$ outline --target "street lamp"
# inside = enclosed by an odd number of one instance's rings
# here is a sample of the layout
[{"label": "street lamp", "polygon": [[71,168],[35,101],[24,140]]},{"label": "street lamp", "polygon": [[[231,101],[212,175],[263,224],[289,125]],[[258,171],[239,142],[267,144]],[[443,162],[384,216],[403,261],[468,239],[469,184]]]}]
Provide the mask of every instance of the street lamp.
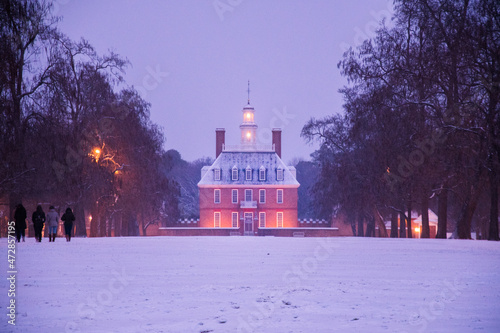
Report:
[{"label": "street lamp", "polygon": [[420,227],[415,227],[415,229],[414,229],[417,234],[418,234],[418,238],[420,238],[420,229],[421,231]]}]

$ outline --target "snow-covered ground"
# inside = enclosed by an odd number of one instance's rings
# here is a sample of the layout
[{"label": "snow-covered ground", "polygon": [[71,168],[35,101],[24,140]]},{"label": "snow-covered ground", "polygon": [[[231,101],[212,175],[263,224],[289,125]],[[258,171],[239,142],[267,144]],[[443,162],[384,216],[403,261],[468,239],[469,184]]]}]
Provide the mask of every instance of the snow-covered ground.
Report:
[{"label": "snow-covered ground", "polygon": [[114,238],[74,239],[68,244],[62,237],[53,242],[36,243],[31,239],[17,245],[16,327],[7,324],[8,293],[6,239],[0,239],[2,257],[0,291],[2,317],[0,332],[280,332],[500,332],[500,242],[478,241],[352,238],[202,237],[143,237],[139,238]]}]

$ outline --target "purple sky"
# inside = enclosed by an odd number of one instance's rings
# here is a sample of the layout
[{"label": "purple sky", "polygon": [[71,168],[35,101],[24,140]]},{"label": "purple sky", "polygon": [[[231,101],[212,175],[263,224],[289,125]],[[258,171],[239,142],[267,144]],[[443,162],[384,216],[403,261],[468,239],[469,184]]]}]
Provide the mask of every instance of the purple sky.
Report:
[{"label": "purple sky", "polygon": [[392,1],[382,0],[315,1],[223,0],[197,0],[157,1],[121,0],[97,1],[55,0],[54,14],[64,16],[59,28],[74,40],[84,37],[102,54],[111,49],[132,62],[125,78],[128,84],[135,86],[152,105],[150,118],[162,127],[166,136],[165,149],[177,149],[185,160],[191,161],[204,156],[215,157],[215,128],[226,127],[226,144],[239,144],[239,125],[242,120],[242,108],[247,102],[247,80],[251,82],[250,102],[255,109],[255,121],[259,126],[258,143],[271,143],[270,131],[272,127],[281,127],[283,131],[283,160],[288,162],[297,157],[307,159],[318,145],[307,145],[299,135],[303,126],[312,116],[317,118],[342,111],[342,99],[338,91],[346,82],[340,75],[337,65],[346,47],[359,45],[363,38],[372,37],[377,22],[392,12]]}]

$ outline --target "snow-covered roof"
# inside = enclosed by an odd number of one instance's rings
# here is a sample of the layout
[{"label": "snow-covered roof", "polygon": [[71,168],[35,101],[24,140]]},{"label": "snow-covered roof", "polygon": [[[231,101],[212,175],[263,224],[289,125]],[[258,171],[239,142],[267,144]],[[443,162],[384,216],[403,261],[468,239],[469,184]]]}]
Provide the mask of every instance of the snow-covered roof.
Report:
[{"label": "snow-covered roof", "polygon": [[[300,185],[296,179],[293,172],[294,170],[284,164],[284,163],[275,152],[268,151],[264,152],[243,151],[223,151],[209,168],[203,167],[203,174],[198,186],[200,187],[218,185],[218,186],[229,185],[275,185],[293,187],[299,187]],[[265,180],[259,180],[259,171],[262,166],[266,169],[266,175]],[[246,180],[245,172],[248,166],[252,169],[252,180]],[[235,165],[238,170],[238,180],[232,180],[232,170]],[[277,180],[277,169],[283,169],[283,180]],[[220,180],[215,180],[214,169],[220,169]]]}]

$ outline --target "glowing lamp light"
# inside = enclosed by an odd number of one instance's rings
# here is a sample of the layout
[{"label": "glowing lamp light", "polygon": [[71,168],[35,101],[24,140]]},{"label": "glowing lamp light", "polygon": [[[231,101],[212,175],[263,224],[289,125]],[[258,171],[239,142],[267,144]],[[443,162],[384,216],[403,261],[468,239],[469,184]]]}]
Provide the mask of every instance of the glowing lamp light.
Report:
[{"label": "glowing lamp light", "polygon": [[416,233],[419,233],[420,231],[420,227],[415,227],[415,229],[414,229]]},{"label": "glowing lamp light", "polygon": [[248,132],[246,134],[247,139],[250,139],[251,138],[251,134],[252,133]]},{"label": "glowing lamp light", "polygon": [[248,113],[247,112],[246,117],[249,121],[251,118],[251,117],[250,113]]},{"label": "glowing lamp light", "polygon": [[89,221],[93,220],[92,219],[92,216],[90,214],[89,216]]},{"label": "glowing lamp light", "polygon": [[93,151],[97,154],[100,154],[101,153],[100,149],[97,148]]}]

